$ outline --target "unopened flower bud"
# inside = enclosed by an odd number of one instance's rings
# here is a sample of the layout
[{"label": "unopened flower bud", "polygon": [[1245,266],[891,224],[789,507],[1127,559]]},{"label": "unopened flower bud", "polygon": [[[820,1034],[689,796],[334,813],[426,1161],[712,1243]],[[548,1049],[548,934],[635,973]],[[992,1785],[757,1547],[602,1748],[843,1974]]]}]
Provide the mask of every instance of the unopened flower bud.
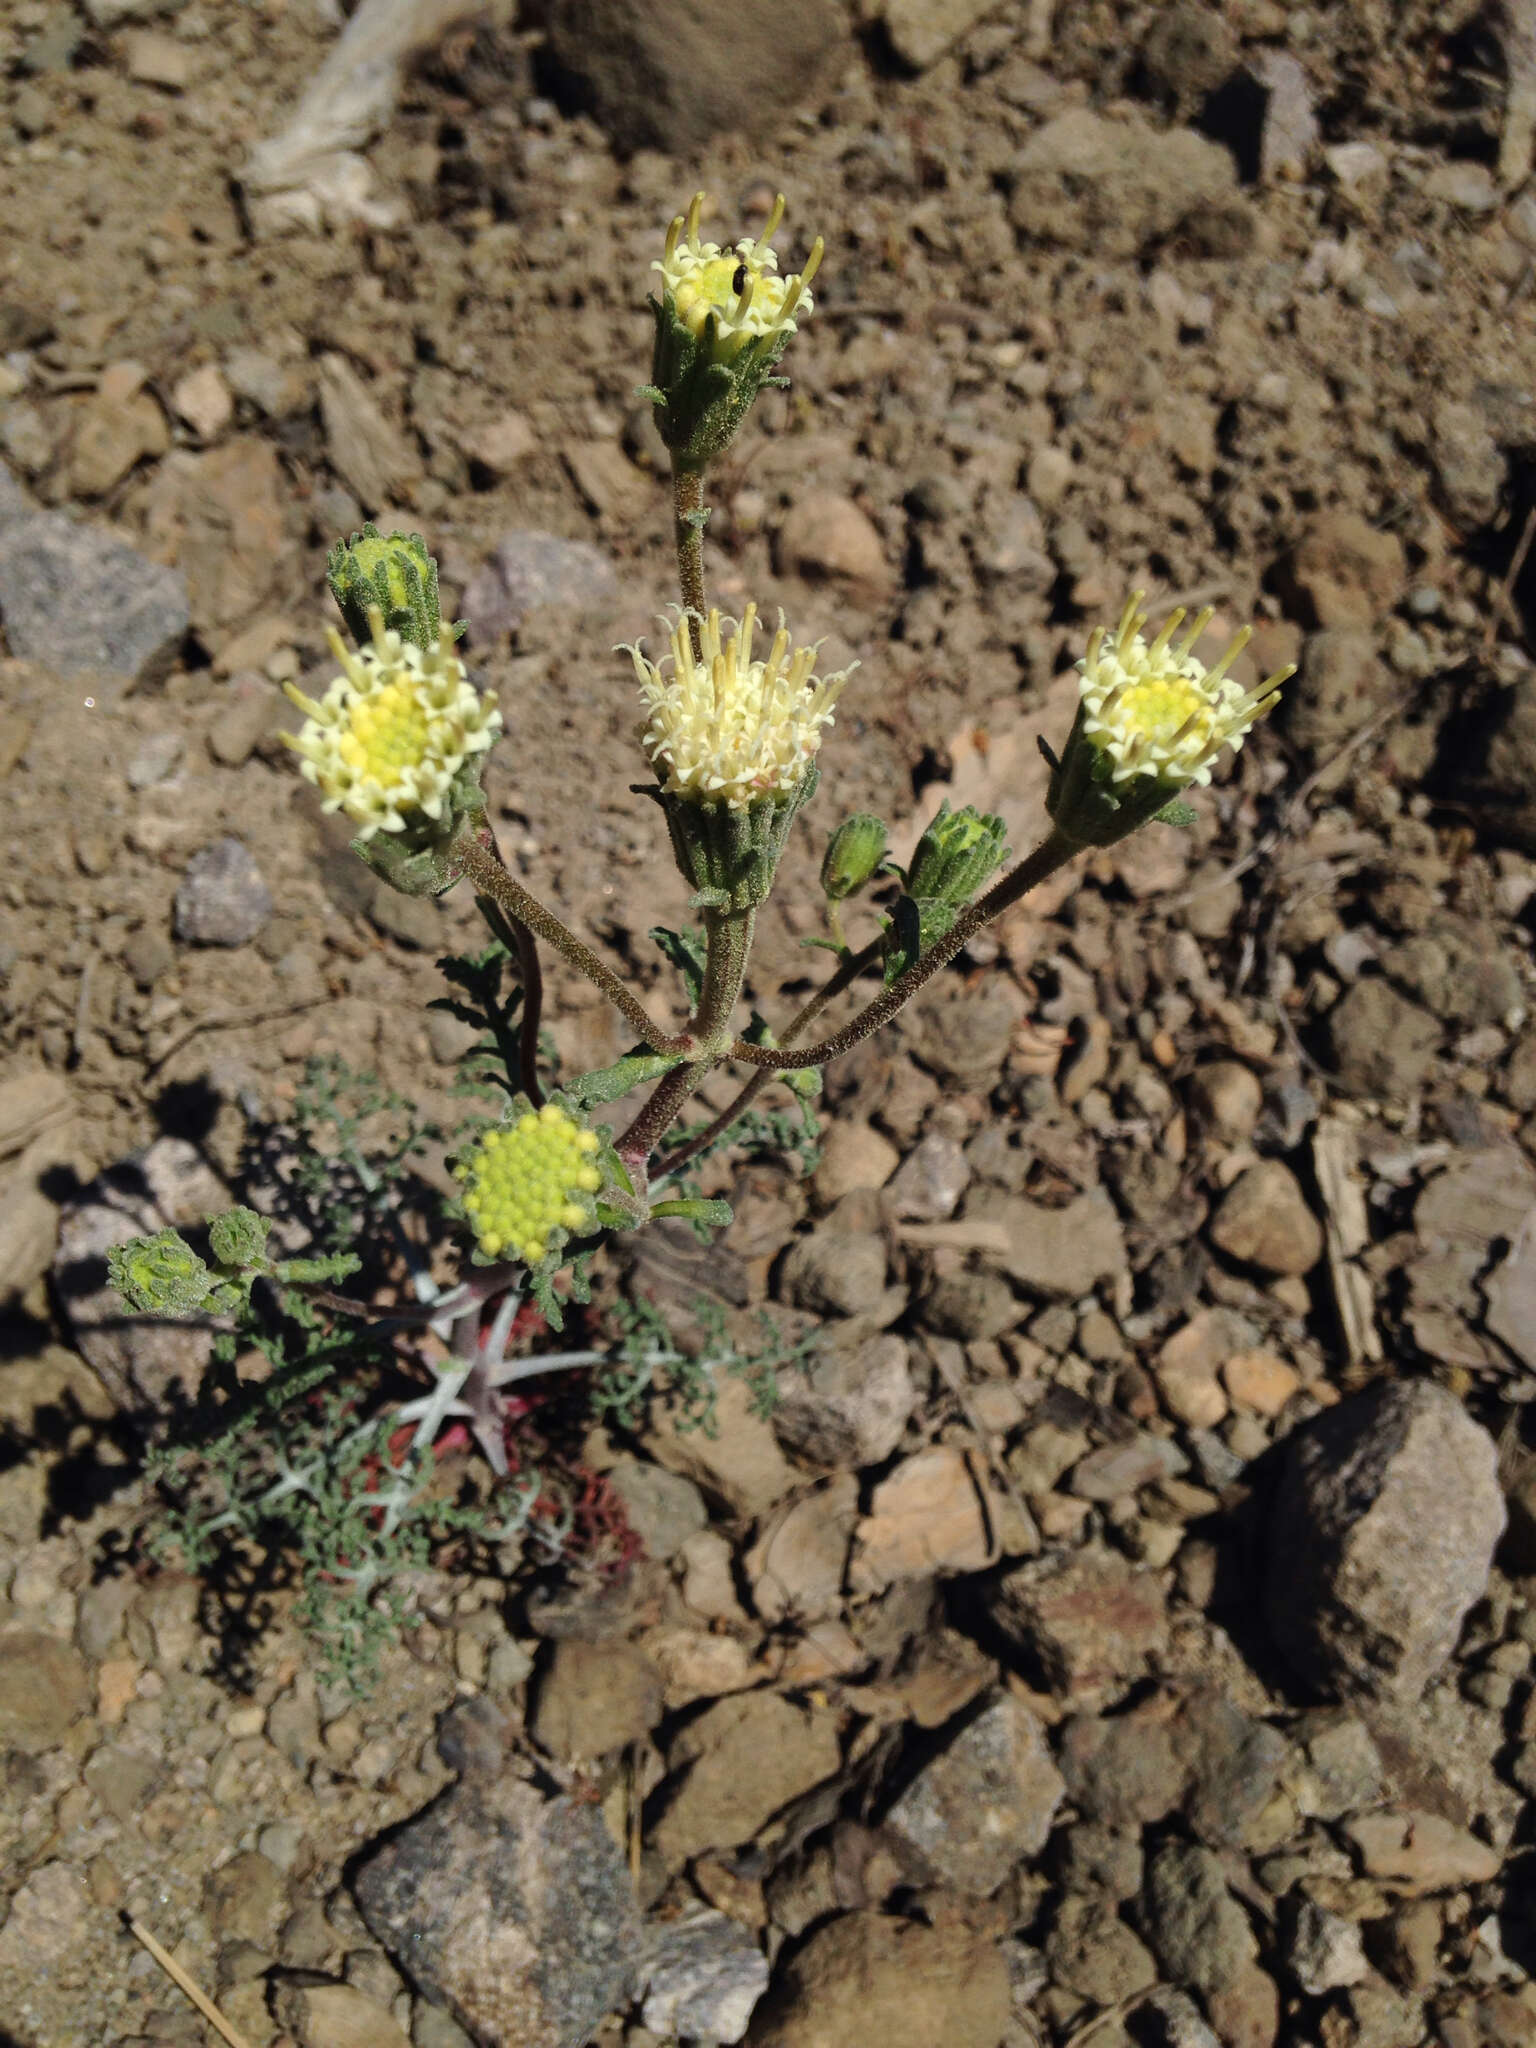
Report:
[{"label": "unopened flower bud", "polygon": [[383,535],[369,523],[348,541],[337,543],[327,558],[327,582],[358,646],[367,646],[373,638],[371,615],[376,610],[382,617],[385,631],[397,634],[404,644],[426,650],[444,638],[440,615],[437,566],[419,534],[398,532]]},{"label": "unopened flower bud", "polygon": [[220,1284],[216,1276],[177,1231],[168,1227],[152,1236],[142,1236],[110,1249],[106,1255],[110,1281],[135,1314],[169,1316],[191,1313],[206,1306]]},{"label": "unopened flower bud", "polygon": [[264,1262],[266,1242],[270,1226],[268,1220],[250,1208],[241,1206],[233,1208],[210,1222],[209,1243],[211,1254],[220,1265],[242,1269]]},{"label": "unopened flower bud", "polygon": [[887,830],[883,821],[872,814],[858,812],[841,823],[829,842],[821,869],[821,888],[830,901],[841,902],[861,890],[879,869],[887,848]]},{"label": "unopened flower bud", "polygon": [[917,900],[946,904],[956,909],[966,906],[1007,858],[1006,827],[999,816],[981,813],[970,805],[951,813],[946,799],[923,833],[914,852],[907,874],[907,893]]}]

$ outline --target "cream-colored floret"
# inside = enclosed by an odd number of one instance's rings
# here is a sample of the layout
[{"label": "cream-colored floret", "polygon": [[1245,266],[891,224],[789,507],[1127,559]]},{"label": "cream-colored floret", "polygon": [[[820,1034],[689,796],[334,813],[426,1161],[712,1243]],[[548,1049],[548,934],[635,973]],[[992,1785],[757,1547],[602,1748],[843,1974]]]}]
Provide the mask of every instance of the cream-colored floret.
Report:
[{"label": "cream-colored floret", "polygon": [[448,789],[466,760],[490,747],[502,719],[492,694],[478,695],[450,645],[439,642],[424,650],[404,643],[374,612],[372,647],[353,653],[333,630],[328,638],[343,671],[316,702],[290,683],[285,692],[307,716],[300,732],[283,736],[301,757],[301,773],[320,790],[325,810],[342,810],[362,827],[360,838],[403,830],[414,817],[440,819]]},{"label": "cream-colored floret", "polygon": [[1116,630],[1095,629],[1085,657],[1079,663],[1084,736],[1111,762],[1113,783],[1150,775],[1171,789],[1209,782],[1212,763],[1225,745],[1238,748],[1255,723],[1276,703],[1280,686],[1294,670],[1287,667],[1248,691],[1226,673],[1252,635],[1245,626],[1210,669],[1191,652],[1215,615],[1210,607],[1200,612],[1175,646],[1172,641],[1186,614],[1176,608],[1150,645],[1143,635],[1149,618],[1141,608],[1144,592],[1130,598]]},{"label": "cream-colored floret", "polygon": [[794,649],[782,620],[764,660],[752,657],[758,612],[749,604],[739,626],[712,610],[700,626],[701,657],[694,656],[689,615],[680,612],[670,635],[670,652],[654,665],[638,647],[629,649],[648,714],[641,741],[664,789],[701,802],[740,808],[769,796],[787,794],[799,784],[813,761],[850,670],[820,679],[813,672],[819,643]]},{"label": "cream-colored floret", "polygon": [[808,287],[821,262],[825,246],[818,236],[802,272],[781,279],[777,274],[778,256],[769,244],[784,215],[785,200],[779,194],[761,237],[741,239],[733,248],[699,240],[699,225],[705,194],[695,194],[686,215],[677,216],[669,226],[663,260],[653,264],[673,298],[678,316],[694,333],[702,336],[711,314],[715,323],[714,352],[727,362],[750,342],[770,335],[795,333],[799,320],[810,315],[814,306]]}]

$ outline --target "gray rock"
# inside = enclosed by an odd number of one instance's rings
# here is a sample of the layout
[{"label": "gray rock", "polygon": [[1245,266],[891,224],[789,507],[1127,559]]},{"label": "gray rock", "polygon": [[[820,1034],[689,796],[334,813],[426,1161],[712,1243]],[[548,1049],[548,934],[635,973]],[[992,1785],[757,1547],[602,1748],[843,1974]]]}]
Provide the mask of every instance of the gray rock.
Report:
[{"label": "gray rock", "polygon": [[1014,1326],[1021,1318],[1021,1304],[1004,1278],[995,1272],[966,1271],[938,1278],[921,1305],[923,1327],[964,1342],[993,1339]]},{"label": "gray rock", "polygon": [[897,58],[916,71],[930,67],[949,47],[979,21],[995,11],[994,0],[884,0],[883,17],[886,33]]},{"label": "gray rock", "polygon": [[1152,1700],[1145,1711],[1137,1709],[1108,1719],[1088,1714],[1076,1715],[1065,1724],[1058,1747],[1058,1758],[1073,1804],[1091,1819],[1113,1829],[1134,1832],[1164,1819],[1180,1805],[1189,1781],[1189,1764],[1176,1749],[1170,1719],[1160,1698]]},{"label": "gray rock", "polygon": [[35,510],[0,464],[0,617],[12,655],[35,661],[66,677],[99,673],[120,674],[141,682],[154,680],[171,667],[190,624],[187,591],[182,574],[146,559],[125,543],[59,514]]},{"label": "gray rock", "polygon": [[907,1344],[901,1337],[883,1333],[857,1345],[822,1348],[810,1361],[783,1368],[779,1376],[779,1401],[772,1418],[773,1427],[784,1447],[817,1464],[858,1469],[884,1462],[896,1450],[919,1398],[909,1369]]},{"label": "gray rock", "polygon": [[922,1768],[888,1813],[886,1827],[915,1853],[926,1874],[955,1891],[983,1898],[996,1891],[1019,1861],[1043,1848],[1066,1787],[1052,1759],[1044,1729],[1033,1713],[1010,1693],[996,1690],[985,1698],[943,1750]]},{"label": "gray rock", "polygon": [[641,1538],[647,1556],[663,1562],[670,1560],[694,1533],[706,1527],[708,1517],[702,1494],[690,1479],[647,1461],[625,1457],[608,1474],[609,1483],[622,1500],[631,1529]]},{"label": "gray rock", "polygon": [[874,1233],[847,1231],[824,1225],[793,1243],[785,1259],[783,1279],[785,1297],[793,1304],[814,1313],[852,1315],[874,1308],[884,1296],[887,1258],[884,1240]]},{"label": "gray rock", "polygon": [[564,1797],[545,1799],[532,1785],[506,1774],[466,1772],[463,1779],[385,1841],[366,1852],[353,1880],[354,1896],[371,1931],[431,2001],[445,2005],[475,2039],[494,2043],[537,2042],[540,2048],[582,2048],[606,2017],[633,1994],[640,1950],[640,1922],[625,1862],[597,1809]]},{"label": "gray rock", "polygon": [[188,863],[174,903],[175,937],[186,943],[232,947],[247,943],[263,929],[273,912],[272,895],[252,855],[239,839],[228,836],[197,852]]},{"label": "gray rock", "polygon": [[212,1931],[223,1941],[242,1940],[269,1947],[286,1912],[287,1894],[283,1873],[258,1851],[248,1849],[209,1873],[203,1885],[203,1908]]},{"label": "gray rock", "polygon": [[86,1664],[74,1646],[41,1632],[24,1630],[0,1635],[0,1751],[11,1749],[30,1756],[40,1754],[58,1745],[92,1703],[93,1688]]},{"label": "gray rock", "polygon": [[1187,1696],[1172,1726],[1175,1751],[1187,1764],[1190,1781],[1184,1808],[1192,1829],[1202,1841],[1217,1849],[1246,1846],[1250,1830],[1264,1826],[1291,1750],[1282,1732],[1251,1716],[1215,1687],[1203,1687]]},{"label": "gray rock", "polygon": [[1223,2048],[1223,2044],[1205,2020],[1192,1999],[1182,1990],[1160,1986],[1144,2000],[1141,2011],[1155,2018],[1163,2030],[1158,2048]]},{"label": "gray rock", "polygon": [[1495,519],[1506,485],[1507,465],[1486,413],[1474,405],[1446,398],[1434,404],[1431,415],[1431,446],[1437,482],[1447,510],[1462,528],[1475,529]]},{"label": "gray rock", "polygon": [[1247,1916],[1228,1888],[1219,1857],[1208,1848],[1171,1840],[1158,1849],[1149,1864],[1143,1894],[1145,1933],[1165,1973],[1177,1983],[1208,1995],[1234,1985],[1257,1954],[1257,1944]]},{"label": "gray rock", "polygon": [[610,558],[594,545],[536,531],[513,531],[502,539],[487,565],[470,580],[460,605],[471,645],[482,650],[515,633],[530,613],[545,606],[557,607],[577,620],[591,621],[606,617],[617,603],[618,581]]},{"label": "gray rock", "polygon": [[1267,93],[1260,144],[1260,176],[1266,181],[1304,172],[1320,140],[1320,131],[1312,106],[1310,85],[1305,68],[1293,54],[1272,48],[1255,52],[1248,67]]},{"label": "gray rock", "polygon": [[1364,978],[1347,992],[1328,1017],[1328,1032],[1340,1083],[1352,1093],[1397,1103],[1411,1096],[1427,1078],[1443,1034],[1439,1021],[1378,977]]},{"label": "gray rock", "polygon": [[1113,1277],[1126,1268],[1126,1254],[1122,1226],[1109,1196],[1103,1189],[1093,1189],[1056,1210],[987,1186],[972,1191],[965,1202],[965,1217],[999,1224],[1007,1245],[999,1254],[989,1254],[1015,1282],[1041,1297],[1077,1299],[1100,1280]]},{"label": "gray rock", "polygon": [[1143,1487],[1188,1471],[1188,1460],[1171,1439],[1137,1431],[1128,1441],[1103,1445],[1081,1460],[1072,1472],[1068,1490],[1080,1499],[1108,1502],[1136,1493]]},{"label": "gray rock", "polygon": [[1354,626],[1337,626],[1316,631],[1307,637],[1298,675],[1288,683],[1282,696],[1284,724],[1297,743],[1317,754],[1333,749],[1399,696],[1403,685],[1379,659],[1374,631]]},{"label": "gray rock", "polygon": [[1359,1925],[1305,1898],[1299,1905],[1287,1952],[1287,1963],[1300,1989],[1309,1996],[1322,1996],[1331,1991],[1359,1983],[1369,1972]]},{"label": "gray rock", "polygon": [[1506,1521],[1494,1440],[1447,1390],[1427,1381],[1383,1383],[1325,1413],[1291,1435],[1269,1525],[1266,1612],[1276,1643],[1298,1676],[1327,1693],[1349,1688],[1413,1701],[1452,1654],[1467,1612],[1485,1592],[1494,1551]]},{"label": "gray rock", "polygon": [[1330,1822],[1381,1803],[1391,1792],[1376,1742],[1362,1721],[1344,1709],[1314,1709],[1298,1724],[1303,1760],[1292,1773],[1288,1787],[1299,1814]]},{"label": "gray rock", "polygon": [[147,734],[125,768],[125,779],[131,789],[143,790],[165,780],[175,772],[185,753],[185,739],[182,732],[172,729]]},{"label": "gray rock", "polygon": [[[694,151],[719,132],[760,131],[792,107],[805,106],[818,74],[847,44],[847,22],[833,0],[740,0],[731,12],[729,36],[720,36],[713,13],[685,0],[571,0],[551,14],[550,54],[576,99],[594,115],[620,150]],[[731,231],[711,222],[710,237],[723,241]]]},{"label": "gray rock", "polygon": [[770,1982],[768,1960],[747,1930],[721,1912],[700,1907],[669,1923],[656,1924],[648,1933],[644,1969],[646,1987],[642,2011],[643,2025],[659,2036],[677,2036],[712,2043],[737,2043],[744,2037],[754,2009]]},{"label": "gray rock", "polygon": [[1101,1821],[1083,1819],[1066,1830],[1059,1854],[1058,1875],[1063,1893],[1100,1890],[1117,1904],[1136,1897],[1143,1886],[1144,1860],[1139,1831],[1112,1827]]},{"label": "gray rock", "polygon": [[1100,258],[1132,257],[1151,244],[1179,236],[1204,255],[1241,255],[1252,244],[1253,214],[1237,188],[1236,162],[1226,150],[1187,129],[1164,131],[1140,123],[1113,121],[1081,107],[1057,116],[1027,139],[1016,160],[1010,208],[1011,222],[1026,238],[1095,251]]},{"label": "gray rock", "polygon": [[888,1196],[892,1214],[903,1219],[924,1222],[943,1220],[952,1215],[972,1178],[972,1169],[961,1147],[952,1138],[937,1132],[928,1135],[909,1153],[888,1184]]}]

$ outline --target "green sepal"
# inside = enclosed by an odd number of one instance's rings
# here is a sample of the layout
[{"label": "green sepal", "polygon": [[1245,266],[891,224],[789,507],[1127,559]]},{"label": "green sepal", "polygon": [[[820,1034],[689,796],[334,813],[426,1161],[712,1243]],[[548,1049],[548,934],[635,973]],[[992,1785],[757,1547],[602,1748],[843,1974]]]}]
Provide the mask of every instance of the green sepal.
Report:
[{"label": "green sepal", "polygon": [[1180,799],[1174,798],[1153,814],[1153,821],[1180,828],[1192,826],[1197,820],[1198,814],[1195,809]]},{"label": "green sepal", "polygon": [[436,821],[421,816],[399,832],[381,832],[351,841],[352,849],[374,873],[404,895],[424,897],[442,895],[460,879],[463,871],[458,846],[461,834],[487,830],[485,803],[479,780],[483,756],[468,758],[452,780],[441,817]]},{"label": "green sepal", "polygon": [[701,332],[696,334],[677,314],[674,295],[666,290],[660,299],[649,299],[655,325],[651,384],[644,390],[653,403],[658,432],[682,469],[700,471],[729,444],[789,343],[789,332],[783,328],[748,341],[727,359],[718,354],[718,323],[713,313],[707,316]]},{"label": "green sepal", "polygon": [[701,907],[740,912],[766,901],[794,819],[819,784],[819,768],[813,762],[791,791],[764,797],[743,807],[703,802],[650,785],[636,786],[660,803],[667,821],[677,865]]},{"label": "green sepal", "polygon": [[1081,846],[1105,847],[1118,843],[1178,800],[1178,789],[1151,775],[1134,776],[1115,783],[1111,762],[1084,732],[1085,714],[1080,705],[1070,733],[1048,785],[1045,805],[1060,835]]},{"label": "green sepal", "polygon": [[[351,634],[361,648],[372,643],[371,610],[381,612],[385,629],[396,631],[404,642],[425,649],[442,639],[437,566],[420,534],[397,531],[385,536],[370,522],[346,541],[335,544],[327,558],[327,581]],[[446,636],[452,641],[463,629],[455,625]]]}]

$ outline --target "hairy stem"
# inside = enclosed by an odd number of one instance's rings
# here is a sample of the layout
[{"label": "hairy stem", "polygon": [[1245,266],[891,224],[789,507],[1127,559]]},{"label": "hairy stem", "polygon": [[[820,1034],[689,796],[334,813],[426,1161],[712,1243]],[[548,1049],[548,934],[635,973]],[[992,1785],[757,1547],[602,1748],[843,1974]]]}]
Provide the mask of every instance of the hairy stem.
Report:
[{"label": "hairy stem", "polygon": [[740,911],[704,911],[705,961],[700,991],[690,1027],[700,1050],[698,1056],[664,1075],[616,1147],[620,1157],[631,1171],[643,1177],[650,1156],[682,1108],[723,1055],[730,1042],[730,1022],[741,992],[755,921],[755,909]]},{"label": "hairy stem", "polygon": [[470,830],[461,835],[454,849],[464,875],[515,923],[522,924],[552,945],[568,963],[592,981],[629,1023],[639,1038],[656,1053],[685,1054],[697,1049],[691,1033],[669,1033],[659,1026],[619,977],[506,869],[487,829],[485,839]]},{"label": "hairy stem", "polygon": [[[772,1067],[759,1066],[730,1103],[700,1131],[666,1155],[658,1164],[658,1178],[669,1177],[711,1147],[729,1128],[741,1118],[775,1077]],[[822,988],[815,992],[779,1037],[780,1047],[792,1047],[830,1003],[881,957],[881,941],[877,938],[856,954],[847,954]]]},{"label": "hairy stem", "polygon": [[701,470],[683,467],[674,454],[672,472],[674,535],[682,603],[689,620],[689,629],[695,660],[702,659],[701,625],[706,605],[703,565],[703,474]]},{"label": "hairy stem", "polygon": [[730,1057],[761,1068],[789,1070],[818,1065],[847,1052],[887,1023],[959,952],[971,936],[1070,860],[1082,847],[1053,829],[1043,843],[957,919],[956,923],[926,953],[837,1033],[813,1046],[792,1053],[780,1048],[757,1047],[739,1039],[730,1047]]}]

